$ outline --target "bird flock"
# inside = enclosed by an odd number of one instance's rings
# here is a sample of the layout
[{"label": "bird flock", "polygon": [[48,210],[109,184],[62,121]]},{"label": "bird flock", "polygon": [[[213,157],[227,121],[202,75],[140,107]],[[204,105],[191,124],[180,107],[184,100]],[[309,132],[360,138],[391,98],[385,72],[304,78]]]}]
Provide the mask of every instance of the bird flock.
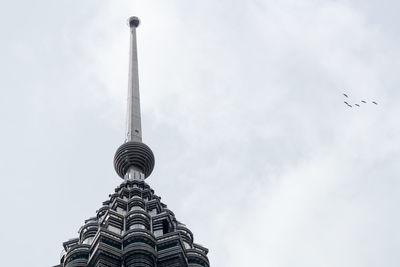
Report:
[{"label": "bird flock", "polygon": [[[348,106],[346,107],[352,108],[353,106],[353,105],[357,107],[360,107],[360,104],[359,103],[355,103],[352,105],[350,104],[346,101],[343,102]],[[367,104],[367,101],[363,100],[361,100],[360,103]],[[371,101],[372,104],[373,102],[373,104],[377,105],[379,104],[375,101]],[[350,98],[349,97],[347,94],[343,93],[343,94],[346,98]]]}]

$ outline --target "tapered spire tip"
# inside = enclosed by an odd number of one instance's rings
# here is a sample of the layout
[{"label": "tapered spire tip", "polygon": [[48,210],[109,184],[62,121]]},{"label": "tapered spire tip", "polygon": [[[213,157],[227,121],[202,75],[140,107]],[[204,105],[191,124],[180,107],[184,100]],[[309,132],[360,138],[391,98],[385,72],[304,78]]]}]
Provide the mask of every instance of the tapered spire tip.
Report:
[{"label": "tapered spire tip", "polygon": [[128,25],[131,27],[135,27],[135,28],[139,26],[140,22],[139,18],[134,16],[131,16],[128,20]]}]

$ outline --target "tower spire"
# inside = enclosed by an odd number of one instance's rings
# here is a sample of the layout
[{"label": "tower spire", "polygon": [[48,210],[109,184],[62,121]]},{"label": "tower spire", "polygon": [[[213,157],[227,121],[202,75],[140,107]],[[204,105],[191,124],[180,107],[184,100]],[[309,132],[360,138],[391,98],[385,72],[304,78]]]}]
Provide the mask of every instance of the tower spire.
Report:
[{"label": "tower spire", "polygon": [[128,22],[129,24],[131,34],[130,35],[130,44],[129,67],[128,94],[127,101],[127,114],[126,137],[126,142],[133,141],[142,141],[141,123],[140,104],[139,86],[138,67],[137,46],[136,35],[136,29],[139,25],[139,19],[133,16],[129,18]]},{"label": "tower spire", "polygon": [[139,19],[136,17],[130,17],[128,21],[130,29],[130,44],[129,67],[128,92],[127,103],[127,115],[126,136],[125,143],[120,146],[117,150],[114,157],[114,167],[118,175],[122,178],[128,180],[142,180],[148,177],[151,173],[154,167],[155,162],[153,153],[149,147],[142,142],[141,116],[140,111],[139,81],[138,76],[137,44],[136,37],[136,29],[139,25]]},{"label": "tower spire", "polygon": [[79,230],[79,237],[67,241],[63,243],[64,248],[59,265],[53,267],[70,267],[79,266],[84,267],[101,266],[118,267],[123,266],[128,267],[141,266],[146,267],[169,266],[192,267],[196,266],[211,267],[207,257],[208,249],[194,242],[192,232],[183,224],[179,222],[172,211],[162,202],[160,197],[154,194],[154,190],[144,181],[152,172],[155,163],[153,153],[149,147],[142,142],[139,93],[137,52],[136,43],[136,28],[139,24],[139,18],[132,17],[128,19],[131,33],[129,63],[129,76],[127,104],[127,120],[126,139],[116,152],[114,158],[114,167],[118,175],[124,180],[103,203],[102,207],[96,211],[96,216],[88,219]]}]

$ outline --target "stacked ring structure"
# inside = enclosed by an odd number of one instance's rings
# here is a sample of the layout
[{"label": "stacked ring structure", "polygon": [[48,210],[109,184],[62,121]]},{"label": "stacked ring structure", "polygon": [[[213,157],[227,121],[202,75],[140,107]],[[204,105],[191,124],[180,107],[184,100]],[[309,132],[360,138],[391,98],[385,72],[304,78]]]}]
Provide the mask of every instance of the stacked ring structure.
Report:
[{"label": "stacked ring structure", "polygon": [[145,144],[141,142],[134,141],[130,141],[121,145],[117,150],[114,157],[114,167],[118,175],[123,178],[128,171],[130,167],[134,167],[142,171],[146,179],[152,172],[155,164],[155,160],[154,155],[151,149]]}]

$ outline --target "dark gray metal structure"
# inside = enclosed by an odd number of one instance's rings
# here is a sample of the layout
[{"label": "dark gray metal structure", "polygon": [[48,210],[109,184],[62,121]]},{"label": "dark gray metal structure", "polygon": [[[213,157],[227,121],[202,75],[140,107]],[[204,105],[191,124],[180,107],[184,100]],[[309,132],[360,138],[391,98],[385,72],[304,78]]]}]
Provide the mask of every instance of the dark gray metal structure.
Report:
[{"label": "dark gray metal structure", "polygon": [[127,121],[126,138],[125,143],[118,148],[114,158],[114,166],[117,173],[124,181],[118,186],[110,197],[97,212],[96,216],[85,221],[84,225],[78,231],[79,237],[62,243],[64,248],[59,265],[54,267],[84,267],[88,266],[99,267],[182,267],[209,267],[209,262],[207,257],[208,249],[194,243],[192,232],[183,224],[178,221],[173,214],[144,180],[150,175],[154,167],[155,162],[153,153],[149,147],[142,142],[142,137],[138,75],[136,36],[136,29],[139,24],[139,19],[135,17],[130,17],[129,22],[131,33],[129,71]]}]

